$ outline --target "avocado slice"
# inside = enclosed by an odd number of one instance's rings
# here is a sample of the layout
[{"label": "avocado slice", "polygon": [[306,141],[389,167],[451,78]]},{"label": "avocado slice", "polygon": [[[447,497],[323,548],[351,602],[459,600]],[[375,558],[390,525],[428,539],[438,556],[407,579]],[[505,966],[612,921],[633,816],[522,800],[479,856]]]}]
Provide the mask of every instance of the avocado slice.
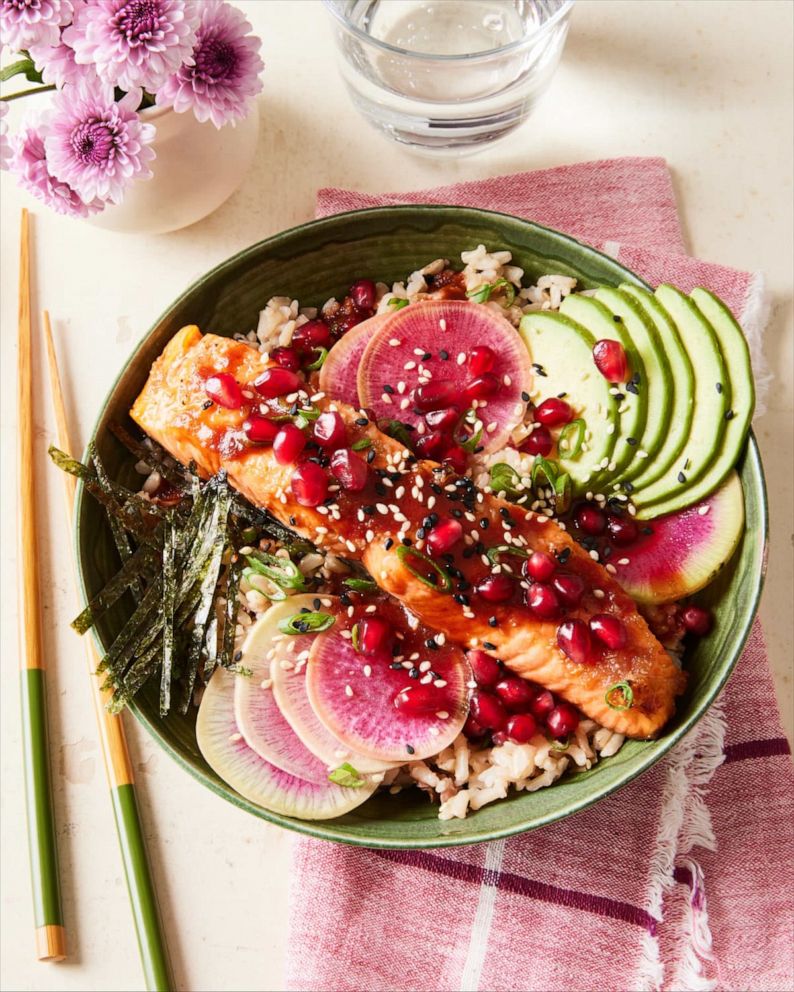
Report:
[{"label": "avocado slice", "polygon": [[731,403],[730,382],[716,334],[695,304],[684,293],[672,286],[663,283],[656,289],[655,296],[676,324],[695,372],[694,409],[689,434],[681,451],[667,471],[654,482],[641,487],[640,480],[635,480],[632,500],[639,511],[648,508],[643,517],[660,515],[654,505],[679,500],[678,505],[687,505],[690,501],[687,490],[705,474],[720,451],[727,424],[725,417]]},{"label": "avocado slice", "polygon": [[719,453],[702,477],[683,492],[638,512],[637,516],[642,519],[652,514],[656,517],[695,503],[706,497],[728,477],[736,463],[746,439],[754,409],[755,393],[749,350],[744,334],[730,311],[718,297],[703,288],[695,288],[689,296],[716,334],[723,355],[729,359],[726,364],[730,378],[731,406],[724,416],[729,416]]},{"label": "avocado slice", "polygon": [[643,459],[644,447],[638,451],[638,457],[644,464],[641,472],[631,480],[633,487],[647,486],[654,482],[668,470],[681,451],[689,434],[694,410],[694,369],[675,325],[651,292],[629,283],[620,285],[620,290],[636,302],[655,327],[671,369],[671,405],[661,446],[652,458]]},{"label": "avocado slice", "polygon": [[658,331],[639,304],[626,293],[611,287],[602,287],[597,292],[595,298],[609,309],[614,317],[620,317],[638,352],[646,372],[640,383],[640,388],[645,397],[647,407],[645,427],[634,449],[633,459],[620,477],[621,482],[632,480],[644,470],[660,450],[670,426],[670,415],[675,389],[669,361],[666,356]]},{"label": "avocado slice", "polygon": [[[644,363],[632,339],[623,325],[622,317],[617,319],[604,304],[593,298],[576,294],[567,296],[560,308],[560,313],[573,319],[592,333],[596,341],[607,339],[619,342],[626,352],[633,382],[629,384],[609,384],[609,391],[617,400],[620,417],[618,434],[613,452],[607,468],[599,473],[597,481],[602,487],[610,481],[620,477],[634,459],[638,442],[644,431],[647,413],[647,378]],[[590,364],[598,371],[591,353]]]},{"label": "avocado slice", "polygon": [[593,362],[592,349],[596,340],[591,333],[573,320],[555,312],[537,311],[523,316],[518,330],[529,350],[536,372],[531,397],[536,404],[546,398],[564,393],[568,401],[587,426],[586,439],[577,457],[562,460],[562,466],[569,475],[576,493],[587,491],[591,479],[604,461],[609,462],[615,443],[619,418],[616,400],[609,392],[609,384],[598,371]]}]

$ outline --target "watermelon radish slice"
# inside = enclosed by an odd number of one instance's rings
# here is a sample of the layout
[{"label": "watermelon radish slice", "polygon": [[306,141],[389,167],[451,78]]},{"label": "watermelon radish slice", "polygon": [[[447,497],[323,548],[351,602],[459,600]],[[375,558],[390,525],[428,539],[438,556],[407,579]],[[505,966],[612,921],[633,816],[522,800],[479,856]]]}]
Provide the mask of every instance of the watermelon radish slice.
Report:
[{"label": "watermelon radish slice", "polygon": [[615,549],[610,560],[617,566],[616,578],[625,590],[638,602],[656,604],[677,601],[696,592],[709,584],[734,553],[744,531],[744,498],[738,475],[732,471],[721,487],[703,501],[679,511],[640,524],[640,535],[632,544]]},{"label": "watermelon radish slice", "polygon": [[377,419],[396,419],[417,427],[424,415],[415,411],[414,391],[427,377],[431,383],[448,385],[447,393],[457,396],[462,412],[470,405],[462,394],[473,378],[467,360],[473,348],[486,345],[495,353],[495,361],[488,374],[494,376],[497,391],[485,400],[478,400],[478,412],[485,428],[480,442],[486,451],[502,447],[511,432],[523,418],[525,407],[521,394],[531,392],[532,368],[529,354],[517,332],[508,320],[484,305],[467,301],[420,301],[398,311],[372,337],[365,349],[358,368],[357,386],[361,405],[373,411]]},{"label": "watermelon radish slice", "polygon": [[358,368],[363,354],[367,345],[376,332],[392,317],[393,313],[383,313],[374,316],[353,327],[338,340],[330,350],[319,374],[319,388],[331,398],[346,403],[355,408],[360,407],[357,383]]},{"label": "watermelon radish slice", "polygon": [[239,677],[220,667],[212,677],[203,695],[196,724],[197,743],[204,758],[216,774],[246,799],[273,812],[308,820],[329,819],[344,814],[365,802],[377,788],[378,782],[373,778],[365,778],[359,788],[346,788],[329,781],[311,782],[277,768],[249,748],[237,727],[234,715],[235,683]]},{"label": "watermelon radish slice", "polygon": [[[421,759],[437,753],[452,742],[461,730],[467,716],[467,687],[468,667],[461,650],[448,646],[422,655],[431,665],[436,677],[432,682],[422,683],[419,678],[411,678],[408,671],[387,655],[365,657],[357,652],[349,639],[344,638],[339,631],[333,630],[316,638],[308,663],[306,681],[308,697],[317,717],[330,733],[355,752],[374,759],[401,762]],[[397,697],[410,697],[411,707],[395,705]],[[422,662],[418,658],[415,665],[421,670]]]}]

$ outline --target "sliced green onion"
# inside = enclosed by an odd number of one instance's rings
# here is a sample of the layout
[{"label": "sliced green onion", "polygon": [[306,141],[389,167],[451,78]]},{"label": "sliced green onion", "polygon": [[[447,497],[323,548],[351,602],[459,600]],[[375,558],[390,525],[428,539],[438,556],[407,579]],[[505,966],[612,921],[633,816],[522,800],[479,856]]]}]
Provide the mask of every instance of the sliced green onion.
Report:
[{"label": "sliced green onion", "polygon": [[562,740],[554,739],[551,743],[551,750],[559,752],[565,752],[569,747],[571,742],[570,739],[570,734]]},{"label": "sliced green onion", "polygon": [[407,299],[396,297],[392,297],[388,302],[388,306],[393,310],[399,310],[404,307],[409,305],[409,300]]},{"label": "sliced green onion", "polygon": [[459,442],[462,448],[469,453],[474,453],[479,445],[482,437],[482,427],[476,433],[464,441]]},{"label": "sliced green onion", "polygon": [[351,633],[351,642],[354,650],[359,651],[359,625],[357,622],[353,627]]},{"label": "sliced green onion", "polygon": [[[295,425],[302,429],[306,427],[313,421],[317,420],[321,411],[313,406],[299,408],[294,417],[294,421]],[[287,420],[293,419],[289,416],[282,418],[272,418],[276,420],[282,419]],[[313,366],[308,366],[308,368],[313,368]]]},{"label": "sliced green onion", "polygon": [[555,511],[558,515],[567,512],[571,505],[573,499],[571,478],[566,472],[557,477],[554,483],[554,499]]},{"label": "sliced green onion", "polygon": [[[630,684],[626,681],[621,681],[611,686],[607,691],[605,695],[605,701],[610,708],[617,711],[625,711],[632,708],[634,699],[633,691]],[[613,696],[617,696],[618,694],[623,701],[622,703],[613,700]]]},{"label": "sliced green onion", "polygon": [[412,446],[411,430],[408,429],[412,426],[398,420],[390,420],[379,423],[379,429],[392,438],[400,442],[406,447],[410,449]]},{"label": "sliced green onion", "polygon": [[355,591],[368,592],[372,592],[377,590],[377,585],[373,580],[357,578],[351,578],[344,580],[344,585]]},{"label": "sliced green onion", "polygon": [[289,558],[268,554],[262,551],[254,550],[244,556],[250,568],[253,572],[263,576],[284,591],[296,592],[306,590],[306,578],[295,563]]},{"label": "sliced green onion", "polygon": [[351,446],[352,451],[360,451],[365,450],[371,447],[372,443],[371,439],[366,437],[356,440]]},{"label": "sliced green onion", "polygon": [[295,614],[279,622],[279,630],[283,633],[293,635],[311,633],[318,633],[329,629],[335,624],[335,619],[332,615],[320,612],[308,612]]},{"label": "sliced green onion", "polygon": [[[396,554],[405,568],[424,584],[430,588],[440,592],[447,593],[451,591],[452,585],[451,579],[438,563],[432,560],[429,556],[414,548],[404,545],[399,545],[396,550]],[[408,562],[408,558],[416,558],[423,562],[437,577],[437,581],[433,581],[428,575],[423,574]]]},{"label": "sliced green onion", "polygon": [[[557,445],[560,458],[566,460],[572,459],[577,457],[581,451],[585,436],[586,428],[586,424],[583,419],[577,418],[564,426],[558,437]],[[575,438],[571,442],[571,437],[575,434]]]},{"label": "sliced green onion", "polygon": [[492,284],[486,283],[481,286],[467,292],[466,296],[476,303],[484,303],[489,300],[493,292],[499,289],[503,289],[505,298],[504,307],[508,308],[513,304],[516,294],[514,286],[507,280],[503,278],[499,278]]},{"label": "sliced green onion", "polygon": [[328,348],[320,347],[314,350],[318,353],[318,357],[311,363],[304,366],[308,370],[319,370],[323,366],[328,355]]},{"label": "sliced green onion", "polygon": [[357,770],[349,763],[344,763],[332,771],[328,776],[329,781],[347,788],[360,788],[365,784],[365,780]]},{"label": "sliced green onion", "polygon": [[538,477],[541,472],[545,478],[548,485],[554,490],[558,474],[558,469],[555,463],[548,460],[537,454],[533,466],[531,476],[531,482],[533,489],[537,490],[538,486]]},{"label": "sliced green onion", "polygon": [[511,466],[506,463],[497,463],[491,467],[489,486],[494,493],[504,492],[509,497],[514,496],[518,494],[518,485],[520,485],[520,478],[517,472]]},{"label": "sliced green onion", "polygon": [[490,548],[485,552],[491,564],[498,564],[502,554],[510,555],[521,558],[528,558],[532,552],[528,550],[521,548],[505,545],[500,546],[495,546]]}]

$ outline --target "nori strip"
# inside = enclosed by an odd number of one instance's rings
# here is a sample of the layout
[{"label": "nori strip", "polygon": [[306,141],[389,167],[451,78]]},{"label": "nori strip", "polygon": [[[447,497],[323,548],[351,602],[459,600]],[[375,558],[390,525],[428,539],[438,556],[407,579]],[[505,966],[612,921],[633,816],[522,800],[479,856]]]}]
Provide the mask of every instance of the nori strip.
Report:
[{"label": "nori strip", "polygon": [[242,568],[240,560],[233,560],[230,564],[226,592],[226,602],[221,652],[218,660],[220,665],[225,668],[229,668],[234,664],[233,660],[237,621],[240,605],[238,595]]},{"label": "nori strip", "polygon": [[163,579],[163,639],[160,690],[160,716],[166,716],[170,708],[171,686],[175,634],[174,619],[176,593],[176,532],[173,517],[166,519],[162,557]]},{"label": "nori strip", "polygon": [[[124,527],[116,516],[112,514],[106,514],[115,544],[123,565],[132,556],[133,550],[129,537]],[[89,456],[98,480],[105,490],[110,494],[110,481],[93,442],[88,447]],[[131,591],[136,603],[142,598],[143,590],[140,578],[135,578],[130,587]]]},{"label": "nori strip", "polygon": [[81,635],[86,633],[97,621],[101,615],[117,601],[140,577],[145,575],[157,562],[157,553],[150,545],[141,544],[97,595],[92,598],[83,610],[71,623],[72,628]]}]

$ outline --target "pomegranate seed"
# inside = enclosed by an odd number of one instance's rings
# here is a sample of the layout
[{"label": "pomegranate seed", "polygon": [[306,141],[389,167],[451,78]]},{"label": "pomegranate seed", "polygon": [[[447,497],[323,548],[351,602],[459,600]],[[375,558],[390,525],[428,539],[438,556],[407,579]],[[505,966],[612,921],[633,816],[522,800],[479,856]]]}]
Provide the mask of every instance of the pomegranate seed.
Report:
[{"label": "pomegranate seed", "polygon": [[486,733],[486,729],[482,726],[471,716],[469,716],[466,721],[463,728],[463,732],[466,737],[471,740],[476,740],[482,738]]},{"label": "pomegranate seed", "polygon": [[687,630],[699,637],[705,636],[711,631],[713,624],[713,616],[710,611],[693,605],[689,605],[682,611],[681,618],[684,625]]},{"label": "pomegranate seed", "polygon": [[496,358],[496,354],[489,346],[474,346],[470,352],[468,358],[468,365],[470,373],[475,378],[492,371]]},{"label": "pomegranate seed", "polygon": [[300,368],[301,364],[299,355],[295,349],[287,347],[277,347],[270,354],[270,358],[280,366],[296,373]]},{"label": "pomegranate seed", "polygon": [[448,447],[448,441],[440,431],[434,431],[419,438],[416,442],[414,446],[416,452],[420,457],[438,461],[443,457],[443,454]]},{"label": "pomegranate seed", "polygon": [[573,411],[570,405],[564,399],[554,397],[545,400],[534,410],[534,419],[544,425],[549,426],[557,426],[569,423],[573,418]]},{"label": "pomegranate seed", "polygon": [[427,714],[434,713],[443,707],[443,701],[440,690],[431,684],[412,684],[399,691],[394,698],[394,704],[397,709],[408,714]]},{"label": "pomegranate seed", "polygon": [[469,382],[463,391],[463,397],[466,404],[470,404],[474,400],[488,400],[499,392],[500,388],[500,383],[497,377],[493,373],[487,372]]},{"label": "pomegranate seed", "polygon": [[483,690],[476,690],[472,695],[470,702],[470,710],[473,717],[476,722],[487,729],[497,731],[503,728],[507,719],[507,713],[500,700],[494,695]]},{"label": "pomegranate seed", "polygon": [[511,598],[515,589],[515,582],[510,576],[503,572],[496,574],[492,574],[488,576],[479,583],[476,588],[476,592],[487,602],[492,603],[501,603],[505,602]]},{"label": "pomegranate seed", "polygon": [[462,475],[466,471],[467,465],[467,455],[465,450],[459,445],[450,445],[443,453],[442,460],[450,464],[454,471]]},{"label": "pomegranate seed", "polygon": [[475,680],[482,686],[489,687],[493,685],[501,678],[503,671],[497,659],[480,650],[472,650],[467,653],[467,658],[471,667]]},{"label": "pomegranate seed", "polygon": [[341,337],[353,327],[362,322],[364,315],[358,312],[354,312],[343,316],[333,321],[331,325],[332,336]]},{"label": "pomegranate seed", "polygon": [[424,418],[427,424],[433,431],[450,432],[452,431],[460,418],[460,410],[455,406],[452,407],[429,411]]},{"label": "pomegranate seed", "polygon": [[326,412],[321,414],[314,423],[313,430],[313,436],[318,445],[324,448],[333,450],[345,446],[347,439],[347,431],[344,421],[338,412]]},{"label": "pomegranate seed", "polygon": [[299,390],[303,384],[301,379],[293,372],[288,369],[280,367],[269,367],[254,381],[254,386],[261,395],[267,398],[274,398]]},{"label": "pomegranate seed", "polygon": [[308,507],[316,507],[323,503],[328,494],[328,482],[325,471],[316,463],[307,461],[299,465],[293,472],[290,483],[291,490],[296,500],[300,505]]},{"label": "pomegranate seed", "polygon": [[638,537],[638,527],[634,520],[630,517],[621,517],[614,515],[609,515],[607,522],[608,531],[612,541],[617,545],[625,545],[633,543]]},{"label": "pomegranate seed", "polygon": [[585,583],[579,576],[571,573],[561,573],[554,576],[552,580],[552,585],[560,600],[565,607],[574,607],[578,605],[585,591]]},{"label": "pomegranate seed", "polygon": [[545,457],[549,454],[553,446],[553,439],[551,434],[546,426],[541,425],[534,428],[528,436],[522,443],[519,450],[532,455],[538,455]]},{"label": "pomegranate seed", "polygon": [[495,686],[495,691],[507,709],[515,712],[527,710],[535,696],[535,692],[531,684],[523,678],[513,676],[509,676],[499,681]]},{"label": "pomegranate seed", "polygon": [[564,654],[577,664],[587,664],[590,660],[591,639],[589,628],[583,620],[574,619],[563,622],[557,629],[557,645]]},{"label": "pomegranate seed", "polygon": [[625,646],[627,639],[626,629],[621,620],[614,616],[607,614],[597,614],[592,617],[589,624],[591,632],[605,645],[612,650],[620,650]]},{"label": "pomegranate seed", "polygon": [[627,358],[624,348],[618,341],[604,339],[596,342],[593,348],[593,356],[596,367],[607,380],[612,383],[625,382],[629,379],[629,371]]},{"label": "pomegranate seed", "polygon": [[368,311],[374,309],[376,293],[376,287],[374,281],[367,279],[360,279],[353,283],[349,290],[349,294],[357,308],[361,310]]},{"label": "pomegranate seed", "polygon": [[551,692],[547,690],[542,690],[531,702],[529,708],[533,715],[538,719],[544,719],[555,708],[555,701]]},{"label": "pomegranate seed", "polygon": [[380,617],[368,615],[358,622],[358,648],[360,652],[367,655],[386,654],[390,652],[393,641],[393,631],[391,625]]},{"label": "pomegranate seed", "polygon": [[244,405],[244,399],[241,387],[230,373],[221,372],[210,376],[205,382],[205,391],[210,398],[220,406],[230,409],[238,409]]},{"label": "pomegranate seed", "polygon": [[323,347],[328,348],[332,342],[331,329],[322,319],[313,319],[295,328],[291,341],[293,347],[302,351],[317,349]]},{"label": "pomegranate seed", "polygon": [[422,384],[415,389],[413,395],[413,402],[416,408],[423,413],[450,407],[459,396],[459,390],[451,380],[439,379]]},{"label": "pomegranate seed", "polygon": [[576,510],[575,517],[575,521],[580,530],[589,535],[594,536],[602,534],[607,526],[607,517],[599,508],[591,504],[584,504]]},{"label": "pomegranate seed", "polygon": [[505,732],[508,738],[519,744],[528,743],[535,735],[537,731],[536,722],[532,715],[526,713],[522,713],[511,716],[508,721],[505,728]]},{"label": "pomegranate seed", "polygon": [[551,620],[556,618],[559,614],[560,610],[559,600],[553,588],[545,583],[534,582],[526,593],[526,602],[535,615],[541,619]]},{"label": "pomegranate seed", "polygon": [[506,733],[503,731],[497,731],[492,734],[491,737],[492,744],[495,746],[500,746],[505,743],[508,738]]},{"label": "pomegranate seed", "polygon": [[552,576],[556,570],[557,564],[553,557],[542,551],[536,551],[531,554],[524,564],[524,571],[526,576],[537,582],[547,582]]},{"label": "pomegranate seed", "polygon": [[250,413],[242,426],[245,433],[249,440],[256,443],[272,443],[279,431],[279,427],[269,419],[257,413]]},{"label": "pomegranate seed", "polygon": [[296,461],[306,445],[306,438],[301,430],[293,424],[288,423],[281,426],[273,441],[273,452],[278,463],[282,465],[292,464]]},{"label": "pomegranate seed", "polygon": [[450,550],[462,537],[463,531],[461,523],[453,518],[447,518],[435,525],[426,536],[426,544],[429,554],[442,554]]},{"label": "pomegranate seed", "polygon": [[344,489],[353,492],[359,492],[365,487],[368,476],[368,470],[366,462],[354,452],[348,448],[340,448],[333,453],[330,460],[330,470],[332,474],[339,482]]},{"label": "pomegranate seed", "polygon": [[551,735],[557,738],[563,738],[574,732],[578,726],[579,722],[579,716],[578,712],[574,707],[567,703],[561,702],[553,708],[546,718],[546,724]]}]

